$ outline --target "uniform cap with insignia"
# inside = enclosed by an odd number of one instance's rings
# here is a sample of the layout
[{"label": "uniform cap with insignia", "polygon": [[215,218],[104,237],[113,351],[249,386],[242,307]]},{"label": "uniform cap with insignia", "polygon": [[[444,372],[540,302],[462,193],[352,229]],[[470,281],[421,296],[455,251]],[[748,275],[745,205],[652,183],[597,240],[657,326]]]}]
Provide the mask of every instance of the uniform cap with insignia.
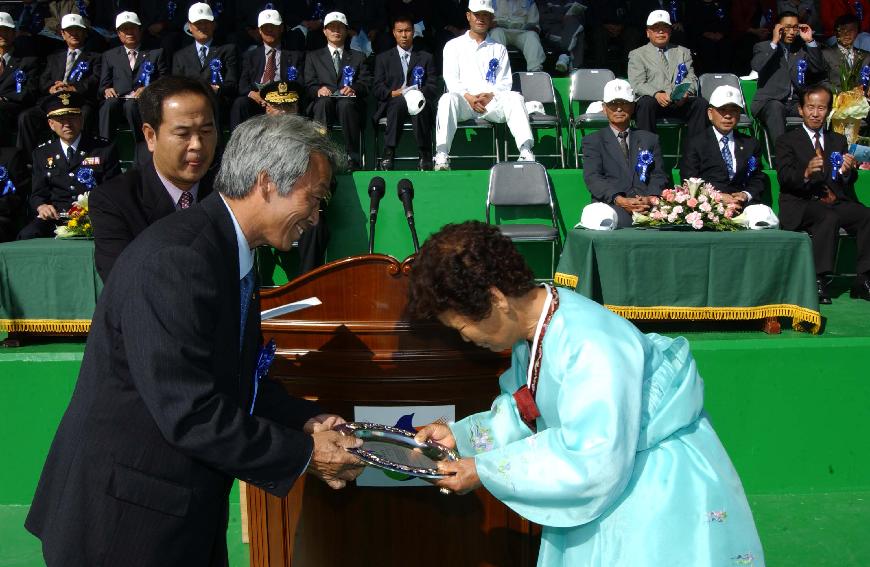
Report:
[{"label": "uniform cap with insignia", "polygon": [[61,29],[65,30],[74,27],[79,27],[84,29],[88,29],[88,27],[81,15],[77,14],[67,14],[62,17],[61,24]]},{"label": "uniform cap with insignia", "polygon": [[734,86],[726,85],[720,85],[712,92],[709,101],[709,105],[715,108],[721,108],[728,105],[735,105],[743,109],[744,107],[742,92]]},{"label": "uniform cap with insignia", "polygon": [[72,114],[81,114],[82,98],[77,92],[60,92],[48,97],[42,105],[48,119],[49,118]]},{"label": "uniform cap with insignia", "polygon": [[298,82],[294,81],[274,81],[261,87],[259,94],[266,102],[273,104],[287,104],[296,103],[299,99],[300,86]]},{"label": "uniform cap with insignia", "polygon": [[9,13],[5,12],[0,12],[0,26],[15,29],[15,23],[13,19]]},{"label": "uniform cap with insignia", "polygon": [[203,2],[198,2],[191,5],[188,11],[188,22],[194,23],[205,20],[210,21],[214,21],[214,15],[211,7],[207,4]]}]

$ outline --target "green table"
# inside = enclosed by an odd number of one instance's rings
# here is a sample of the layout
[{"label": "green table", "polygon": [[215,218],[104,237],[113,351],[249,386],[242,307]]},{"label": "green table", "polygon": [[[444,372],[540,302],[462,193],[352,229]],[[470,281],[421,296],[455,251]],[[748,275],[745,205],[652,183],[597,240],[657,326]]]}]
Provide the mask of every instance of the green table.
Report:
[{"label": "green table", "polygon": [[650,229],[625,229],[613,231],[595,231],[576,229],[569,233],[557,269],[555,280],[557,284],[572,288],[626,318],[641,320],[741,320],[791,317],[794,328],[800,330],[806,324],[811,332],[818,333],[821,323],[810,239],[807,234],[775,230],[726,232],[666,231]]},{"label": "green table", "polygon": [[0,329],[12,333],[82,334],[88,332],[98,296],[103,286],[94,266],[94,240],[77,240],[36,239],[31,240],[0,244]]}]

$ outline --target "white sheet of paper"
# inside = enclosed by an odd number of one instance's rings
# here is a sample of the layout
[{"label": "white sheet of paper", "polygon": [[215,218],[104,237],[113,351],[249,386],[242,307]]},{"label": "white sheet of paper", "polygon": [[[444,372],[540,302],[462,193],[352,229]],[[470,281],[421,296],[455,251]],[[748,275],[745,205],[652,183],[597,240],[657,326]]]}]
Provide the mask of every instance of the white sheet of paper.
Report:
[{"label": "white sheet of paper", "polygon": [[298,311],[304,309],[323,304],[317,297],[312,297],[303,300],[266,310],[261,312],[261,321],[273,318]]}]

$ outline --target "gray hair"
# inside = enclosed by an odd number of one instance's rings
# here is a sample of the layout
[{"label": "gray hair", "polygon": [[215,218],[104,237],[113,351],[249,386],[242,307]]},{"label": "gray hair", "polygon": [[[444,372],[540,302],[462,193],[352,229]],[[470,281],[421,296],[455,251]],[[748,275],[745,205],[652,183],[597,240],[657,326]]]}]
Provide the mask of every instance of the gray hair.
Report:
[{"label": "gray hair", "polygon": [[295,115],[280,114],[257,116],[242,123],[234,130],[223,153],[220,169],[215,181],[215,189],[229,198],[244,198],[250,193],[260,172],[266,172],[272,181],[276,183],[280,195],[286,196],[307,170],[311,153],[318,152],[328,159],[334,173],[346,168],[347,156],[328,136],[324,127],[318,123]]}]

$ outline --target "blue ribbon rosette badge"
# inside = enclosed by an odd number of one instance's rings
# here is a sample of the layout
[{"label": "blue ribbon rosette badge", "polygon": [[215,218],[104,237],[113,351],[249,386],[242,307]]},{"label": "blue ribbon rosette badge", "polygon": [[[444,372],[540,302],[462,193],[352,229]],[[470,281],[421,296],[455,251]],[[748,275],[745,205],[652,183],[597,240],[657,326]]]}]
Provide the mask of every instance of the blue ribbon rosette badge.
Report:
[{"label": "blue ribbon rosette badge", "polygon": [[298,77],[298,71],[296,67],[294,66],[288,66],[286,76],[288,81],[296,81]]},{"label": "blue ribbon rosette badge", "polygon": [[797,81],[799,86],[803,86],[805,83],[805,79],[807,67],[807,62],[804,58],[797,61]]},{"label": "blue ribbon rosette badge", "polygon": [[321,2],[316,2],[313,10],[311,20],[318,20],[323,19],[324,15],[324,11],[323,6]]},{"label": "blue ribbon rosette badge", "polygon": [[209,66],[211,73],[210,83],[213,85],[222,85],[224,80],[222,74],[222,62],[218,59],[213,59],[209,64]]},{"label": "blue ribbon rosette badge", "polygon": [[[863,21],[863,4],[860,0],[856,0],[854,3],[855,12],[857,17],[859,21]],[[861,27],[860,25],[859,28]]]},{"label": "blue ribbon rosette badge", "polygon": [[154,64],[150,61],[145,61],[143,62],[139,76],[137,80],[137,83],[147,87],[150,83],[151,77],[154,71]]},{"label": "blue ribbon rosette badge", "polygon": [[670,0],[670,12],[672,23],[676,23],[678,19],[677,14],[677,0]]},{"label": "blue ribbon rosette badge", "polygon": [[719,7],[716,11],[716,15],[718,19],[723,20],[725,19],[725,13],[723,8]]},{"label": "blue ribbon rosette badge", "polygon": [[832,181],[836,181],[838,178],[840,173],[839,170],[843,166],[844,160],[844,156],[839,152],[832,152],[829,158],[830,163],[832,167],[831,171],[831,175]]},{"label": "blue ribbon rosette badge", "polygon": [[16,190],[15,186],[9,178],[8,171],[4,166],[0,166],[0,196],[4,196],[14,194]]},{"label": "blue ribbon rosette badge", "polygon": [[412,74],[413,80],[413,84],[417,86],[418,89],[421,89],[423,81],[425,75],[425,71],[422,66],[418,66],[413,67]]},{"label": "blue ribbon rosette badge", "polygon": [[78,82],[82,80],[85,74],[87,74],[90,69],[89,63],[85,61],[80,61],[75,67],[70,74],[69,77],[70,82]]},{"label": "blue ribbon rosette badge", "polygon": [[499,63],[497,59],[494,58],[490,60],[488,66],[488,70],[486,76],[486,81],[492,84],[496,84],[496,80],[497,72],[499,67]]},{"label": "blue ribbon rosette badge", "polygon": [[260,381],[266,376],[273,361],[277,347],[273,338],[265,345],[260,347],[258,356],[257,365],[253,379],[253,391],[249,413],[252,416],[253,414],[258,393]]},{"label": "blue ribbon rosette badge", "polygon": [[85,0],[76,0],[76,5],[79,15],[80,15],[84,18],[88,18],[88,14],[87,7],[84,1]]},{"label": "blue ribbon rosette badge", "polygon": [[870,84],[870,66],[864,65],[860,72],[860,81],[865,91],[867,88]]},{"label": "blue ribbon rosette badge", "polygon": [[355,71],[351,66],[345,66],[342,71],[342,87],[348,87],[352,84],[354,79]]},{"label": "blue ribbon rosette badge", "polygon": [[654,160],[653,154],[648,150],[641,150],[637,156],[636,171],[639,175],[640,180],[643,184],[647,182],[647,176],[649,167],[653,164]]},{"label": "blue ribbon rosette badge", "polygon": [[213,14],[215,18],[216,19],[220,17],[220,15],[223,11],[223,2],[217,1],[215,3],[213,7]]},{"label": "blue ribbon rosette badge", "polygon": [[167,9],[167,19],[169,20],[173,20],[175,15],[176,9],[176,4],[174,1],[170,0],[166,5]]},{"label": "blue ribbon rosette badge", "polygon": [[688,73],[687,67],[685,63],[680,63],[677,68],[675,80],[675,85],[681,84],[686,77]]},{"label": "blue ribbon rosette badge", "polygon": [[750,156],[747,162],[746,176],[744,180],[744,187],[748,183],[753,173],[758,170],[758,159],[754,156]]},{"label": "blue ribbon rosette badge", "polygon": [[89,168],[82,167],[77,170],[76,175],[76,180],[83,185],[89,190],[91,190],[96,186],[96,182],[93,169]]},{"label": "blue ribbon rosette badge", "polygon": [[774,13],[773,9],[768,8],[764,13],[765,27],[771,27],[773,24],[773,19]]},{"label": "blue ribbon rosette badge", "polygon": [[22,92],[22,85],[26,82],[27,78],[26,73],[21,69],[17,69],[13,75],[16,85],[16,93],[19,94]]}]

